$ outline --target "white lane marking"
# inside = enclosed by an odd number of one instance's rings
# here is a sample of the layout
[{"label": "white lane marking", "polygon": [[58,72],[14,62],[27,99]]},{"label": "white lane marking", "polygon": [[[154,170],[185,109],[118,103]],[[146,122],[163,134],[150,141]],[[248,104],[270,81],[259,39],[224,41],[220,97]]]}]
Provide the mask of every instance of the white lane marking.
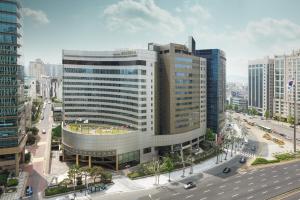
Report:
[{"label": "white lane marking", "polygon": [[260,172],[265,171],[265,169],[261,169],[259,170]]},{"label": "white lane marking", "polygon": [[260,174],[260,176],[265,176],[264,172],[263,174]]},{"label": "white lane marking", "polygon": [[298,176],[300,175],[300,173],[295,174]]},{"label": "white lane marking", "polygon": [[209,187],[213,185],[214,184],[211,183],[207,184],[207,187]]},{"label": "white lane marking", "polygon": [[287,167],[282,168],[285,170],[289,168]]},{"label": "white lane marking", "polygon": [[221,192],[219,193],[217,194],[220,195],[221,195],[225,192]]},{"label": "white lane marking", "polygon": [[275,178],[279,175],[275,175],[273,177]]},{"label": "white lane marking", "polygon": [[296,167],[299,165],[295,164],[292,166]]},{"label": "white lane marking", "polygon": [[241,182],[240,180],[238,181],[233,182],[237,184]]},{"label": "white lane marking", "polygon": [[284,175],[287,175],[288,173],[289,172],[284,172]]},{"label": "white lane marking", "polygon": [[254,196],[250,196],[246,199],[252,199],[253,197]]},{"label": "white lane marking", "polygon": [[179,193],[174,193],[171,195],[175,196],[181,194]]},{"label": "white lane marking", "polygon": [[247,191],[250,192],[254,190],[253,188],[252,188]]},{"label": "white lane marking", "polygon": [[240,187],[236,187],[232,190],[238,190],[239,188]]},{"label": "white lane marking", "polygon": [[276,170],[272,170],[273,174],[274,173],[278,172]]},{"label": "white lane marking", "polygon": [[289,182],[288,185],[294,184],[293,183],[293,182]]},{"label": "white lane marking", "polygon": [[267,187],[267,185],[265,184],[260,187]]},{"label": "white lane marking", "polygon": [[206,200],[207,198],[208,197],[204,197],[199,200]]},{"label": "white lane marking", "polygon": [[277,189],[276,190],[281,188],[281,186],[278,186],[273,189]]},{"label": "white lane marking", "polygon": [[223,188],[227,186],[225,185],[221,185],[223,186],[219,186],[219,188]]},{"label": "white lane marking", "polygon": [[277,180],[273,182],[274,184],[279,182],[279,180]]},{"label": "white lane marking", "polygon": [[233,198],[239,195],[240,194],[236,194],[231,197]]},{"label": "white lane marking", "polygon": [[269,191],[263,191],[262,194],[264,194],[268,192]]},{"label": "white lane marking", "polygon": [[298,169],[297,167],[296,171],[300,171],[299,167]]},{"label": "white lane marking", "polygon": [[248,186],[255,184],[253,183],[249,183]]},{"label": "white lane marking", "polygon": [[193,197],[195,195],[189,195],[184,198],[187,199]]},{"label": "white lane marking", "polygon": [[286,177],[285,179],[287,180],[291,178],[292,177]]},{"label": "white lane marking", "polygon": [[265,181],[266,179],[267,178],[263,178],[262,180],[261,178],[261,181]]},{"label": "white lane marking", "polygon": [[211,190],[205,190],[204,193],[206,193],[210,191]]},{"label": "white lane marking", "polygon": [[248,180],[254,179],[253,178],[253,177],[249,177]]}]

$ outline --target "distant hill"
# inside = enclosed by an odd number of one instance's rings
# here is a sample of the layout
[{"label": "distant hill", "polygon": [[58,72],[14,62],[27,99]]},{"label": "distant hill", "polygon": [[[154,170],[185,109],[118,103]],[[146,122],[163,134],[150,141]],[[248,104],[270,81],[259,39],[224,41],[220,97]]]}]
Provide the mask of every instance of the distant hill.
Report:
[{"label": "distant hill", "polygon": [[235,75],[227,75],[226,80],[226,82],[235,82],[247,84],[248,82],[248,78],[247,76]]}]

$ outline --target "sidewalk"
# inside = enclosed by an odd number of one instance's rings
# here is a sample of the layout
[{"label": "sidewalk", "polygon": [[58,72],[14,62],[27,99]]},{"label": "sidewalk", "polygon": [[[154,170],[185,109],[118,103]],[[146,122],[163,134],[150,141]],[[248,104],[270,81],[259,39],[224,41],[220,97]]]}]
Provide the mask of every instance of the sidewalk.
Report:
[{"label": "sidewalk", "polygon": [[[120,176],[113,179],[114,185],[113,185],[103,192],[99,193],[94,193],[98,195],[101,194],[106,194],[123,192],[127,192],[139,190],[149,189],[157,187],[157,185],[154,185],[155,181],[155,177],[153,176],[132,180],[127,177],[123,176]],[[182,177],[183,171],[182,169],[175,171],[171,172],[171,182],[177,182],[185,178],[194,176],[195,175],[203,172],[211,168],[215,167],[224,163],[227,162],[239,154],[236,154],[236,155],[232,157],[228,157],[227,161],[222,160],[224,161],[222,163],[216,164],[217,157],[216,156],[193,166],[193,174],[190,174],[190,167],[186,167],[185,170],[185,177]],[[170,174],[166,173],[165,174],[161,174],[159,180],[160,185],[162,185],[169,184],[168,179],[169,179],[169,175]]]},{"label": "sidewalk", "polygon": [[28,173],[26,172],[20,172],[19,179],[18,177],[19,181],[17,188],[17,191],[12,193],[4,193],[0,198],[0,200],[17,200],[22,196],[24,196],[25,190],[26,185],[28,177]]}]

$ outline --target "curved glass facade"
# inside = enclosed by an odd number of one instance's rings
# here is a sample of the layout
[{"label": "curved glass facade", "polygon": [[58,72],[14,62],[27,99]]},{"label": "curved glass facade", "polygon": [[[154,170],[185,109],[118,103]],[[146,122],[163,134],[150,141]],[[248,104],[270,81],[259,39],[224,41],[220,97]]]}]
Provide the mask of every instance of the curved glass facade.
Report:
[{"label": "curved glass facade", "polygon": [[154,66],[156,61],[155,52],[151,52],[144,50],[140,52],[137,50],[137,55],[131,56],[126,56],[116,53],[118,51],[106,52],[96,52],[94,56],[89,52],[75,52],[63,51],[64,74],[63,78],[64,120],[67,123],[72,123],[78,119],[87,120],[91,123],[100,124],[105,124],[115,126],[124,126],[134,130],[154,132],[154,117],[151,118],[151,112],[154,113]]},{"label": "curved glass facade", "polygon": [[21,27],[20,20],[20,16],[19,12],[20,6],[17,1],[1,1],[0,4],[0,148],[14,147],[18,145],[20,141],[20,126],[21,122],[20,111],[21,104],[20,95],[22,79],[22,66],[18,62],[20,55],[18,54],[20,47],[18,43],[21,37],[19,33]]}]

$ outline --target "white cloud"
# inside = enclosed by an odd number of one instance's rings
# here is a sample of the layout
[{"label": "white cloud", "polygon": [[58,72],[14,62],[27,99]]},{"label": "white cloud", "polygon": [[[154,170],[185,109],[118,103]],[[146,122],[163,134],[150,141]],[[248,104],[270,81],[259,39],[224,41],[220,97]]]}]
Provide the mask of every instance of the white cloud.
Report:
[{"label": "white cloud", "polygon": [[45,12],[41,10],[34,10],[30,8],[22,8],[22,14],[25,16],[30,17],[36,22],[40,24],[48,24],[50,22]]},{"label": "white cloud", "polygon": [[105,24],[109,30],[123,30],[134,33],[141,31],[145,32],[150,31],[158,32],[165,35],[175,35],[184,31],[184,25],[179,17],[174,16],[167,11],[157,6],[153,0],[123,0],[115,4],[109,5],[103,12],[103,16],[105,20]]},{"label": "white cloud", "polygon": [[194,4],[196,5],[191,6],[189,10],[190,10],[190,15],[196,18],[197,17],[199,17],[203,19],[207,19],[211,18],[211,15],[209,11],[205,8],[199,4]]},{"label": "white cloud", "polygon": [[194,27],[193,34],[199,43],[196,48],[218,48],[222,49],[226,52],[227,62],[227,74],[242,75],[247,76],[247,61],[252,59],[265,57],[266,56],[272,56],[275,54],[291,53],[292,49],[300,49],[300,24],[291,21],[286,19],[262,18],[263,19],[248,22],[243,28],[236,30],[226,28],[223,32],[217,32],[206,27],[205,32],[202,27]]}]

